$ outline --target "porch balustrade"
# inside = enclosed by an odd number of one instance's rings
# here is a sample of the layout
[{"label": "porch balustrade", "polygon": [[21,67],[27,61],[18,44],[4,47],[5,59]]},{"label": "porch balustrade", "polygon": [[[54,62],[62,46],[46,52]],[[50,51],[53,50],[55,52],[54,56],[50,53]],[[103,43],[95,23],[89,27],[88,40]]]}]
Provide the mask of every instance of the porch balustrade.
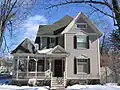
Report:
[{"label": "porch balustrade", "polygon": [[[17,71],[14,75],[17,75],[19,76],[15,78],[20,79],[25,79],[34,78],[41,79],[46,78],[50,78],[50,74],[49,76],[45,76],[47,75],[46,72],[27,72],[29,73],[25,72],[18,72],[18,74],[17,73]],[[14,77],[15,76],[13,76],[13,77]]]}]

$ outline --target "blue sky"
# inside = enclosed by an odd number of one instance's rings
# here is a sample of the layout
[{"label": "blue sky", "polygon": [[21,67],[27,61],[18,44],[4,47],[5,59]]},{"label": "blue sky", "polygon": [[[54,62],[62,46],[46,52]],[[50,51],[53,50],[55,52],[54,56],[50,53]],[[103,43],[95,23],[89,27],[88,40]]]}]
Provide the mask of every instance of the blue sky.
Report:
[{"label": "blue sky", "polygon": [[[8,37],[6,38],[9,38],[7,43],[8,43],[9,46],[11,44],[10,40],[11,41],[15,43],[10,47],[10,51],[12,50],[26,38],[28,38],[32,41],[34,42],[36,34],[38,30],[38,26],[42,24],[51,24],[58,20],[66,15],[70,15],[70,16],[74,17],[80,12],[82,12],[86,14],[96,25],[102,32],[108,32],[112,31],[112,30],[114,26],[112,22],[113,22],[111,18],[104,16],[102,15],[104,14],[96,13],[92,15],[91,14],[90,16],[92,8],[91,10],[90,7],[88,7],[84,5],[66,5],[68,6],[58,7],[60,8],[55,8],[49,11],[49,12],[48,14],[48,10],[42,10],[37,7],[36,6],[28,16],[24,22],[19,26],[21,27],[16,30],[17,34],[16,32],[16,37],[13,39],[12,40]],[[107,12],[111,12],[107,9],[106,10]],[[6,36],[8,36],[8,33],[6,33]]]}]

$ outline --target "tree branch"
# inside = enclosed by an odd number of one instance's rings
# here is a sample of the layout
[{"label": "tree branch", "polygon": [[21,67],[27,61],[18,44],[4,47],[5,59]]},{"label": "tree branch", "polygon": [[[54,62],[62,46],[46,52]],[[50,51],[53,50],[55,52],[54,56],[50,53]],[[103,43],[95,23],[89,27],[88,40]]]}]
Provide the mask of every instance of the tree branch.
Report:
[{"label": "tree branch", "polygon": [[105,15],[109,16],[109,17],[113,18],[115,17],[111,15],[105,12],[104,12],[101,10],[97,8],[91,4],[88,5],[90,6],[96,10],[104,14]]},{"label": "tree branch", "polygon": [[79,3],[91,4],[95,4],[107,6],[108,8],[112,10],[111,6],[107,3],[106,2],[98,1],[88,0],[90,1],[80,0],[82,1],[77,0],[79,1],[73,1],[71,0],[69,1],[56,4],[54,4],[46,8],[47,9],[53,8],[59,6],[70,4]]}]

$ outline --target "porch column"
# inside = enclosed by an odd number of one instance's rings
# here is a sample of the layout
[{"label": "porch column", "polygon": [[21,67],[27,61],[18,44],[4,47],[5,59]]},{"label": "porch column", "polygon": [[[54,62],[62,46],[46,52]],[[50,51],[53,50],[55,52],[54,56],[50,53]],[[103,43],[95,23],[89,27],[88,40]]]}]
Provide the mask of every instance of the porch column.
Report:
[{"label": "porch column", "polygon": [[27,56],[27,79],[29,74],[28,68],[29,70],[29,62],[30,58],[31,57]]},{"label": "porch column", "polygon": [[49,60],[49,65],[50,75],[52,78],[51,66],[52,59],[50,57]]},{"label": "porch column", "polygon": [[44,59],[44,71],[46,71],[46,56]]},{"label": "porch column", "polygon": [[35,78],[37,78],[37,59],[35,59],[36,63],[36,69]]},{"label": "porch column", "polygon": [[17,62],[17,70],[16,79],[18,79],[18,74],[19,70],[18,72],[19,68],[19,57],[18,55]]}]

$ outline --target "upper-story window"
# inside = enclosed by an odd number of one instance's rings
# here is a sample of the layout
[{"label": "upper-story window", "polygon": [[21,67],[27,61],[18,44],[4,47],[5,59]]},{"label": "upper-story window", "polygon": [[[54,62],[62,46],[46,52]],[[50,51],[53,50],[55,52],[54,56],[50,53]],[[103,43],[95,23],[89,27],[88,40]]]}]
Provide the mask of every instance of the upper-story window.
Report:
[{"label": "upper-story window", "polygon": [[55,43],[55,38],[53,37],[50,38],[50,43]]},{"label": "upper-story window", "polygon": [[87,23],[76,23],[76,28],[85,29],[87,28]]},{"label": "upper-story window", "polygon": [[75,36],[74,37],[74,48],[77,49],[75,48],[80,49],[86,48],[89,49],[89,36],[81,35],[77,35]]}]

